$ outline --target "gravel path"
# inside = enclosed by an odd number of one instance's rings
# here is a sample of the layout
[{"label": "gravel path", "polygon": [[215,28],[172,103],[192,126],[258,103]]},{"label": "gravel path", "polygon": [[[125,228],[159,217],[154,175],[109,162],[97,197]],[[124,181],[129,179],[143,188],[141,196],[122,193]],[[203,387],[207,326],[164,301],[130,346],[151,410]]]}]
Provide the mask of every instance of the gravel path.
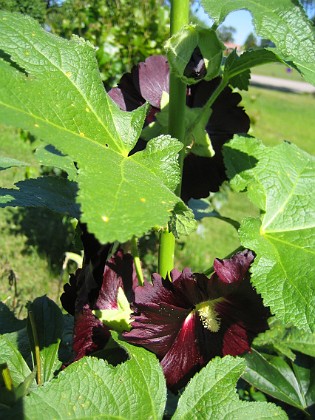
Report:
[{"label": "gravel path", "polygon": [[267,76],[252,74],[251,77],[250,84],[254,86],[264,86],[268,88],[286,91],[306,93],[315,93],[315,86],[308,83],[290,80],[271,77]]}]

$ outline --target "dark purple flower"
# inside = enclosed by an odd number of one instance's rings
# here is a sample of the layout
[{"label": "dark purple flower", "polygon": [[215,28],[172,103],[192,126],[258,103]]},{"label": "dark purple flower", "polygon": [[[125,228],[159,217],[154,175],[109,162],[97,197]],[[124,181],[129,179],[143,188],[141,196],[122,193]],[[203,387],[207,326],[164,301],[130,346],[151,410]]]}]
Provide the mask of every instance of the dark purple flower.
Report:
[{"label": "dark purple flower", "polygon": [[106,261],[106,256],[103,260],[103,271],[102,276],[99,276],[99,263],[94,253],[92,259],[95,263],[94,267],[91,263],[84,265],[84,269],[79,269],[70,279],[70,284],[64,285],[64,292],[61,298],[62,303],[65,309],[70,313],[74,315],[74,331],[73,348],[75,355],[74,360],[77,360],[84,356],[92,353],[103,348],[110,337],[109,328],[105,325],[94,315],[93,311],[106,309],[113,310],[118,309],[118,297],[119,289],[122,289],[130,302],[134,299],[134,288],[138,284],[133,262],[133,257],[129,254],[124,254],[122,250],[118,250],[113,256]]},{"label": "dark purple flower", "polygon": [[[197,156],[190,152],[185,158],[183,171],[182,198],[186,203],[191,197],[196,199],[208,196],[210,191],[214,192],[218,190],[223,181],[227,179],[223,162],[222,149],[223,144],[232,138],[234,134],[247,133],[249,126],[249,119],[243,108],[238,106],[242,97],[237,93],[233,93],[231,87],[226,87],[215,101],[209,121],[206,128],[215,151],[215,156],[211,158]],[[110,90],[109,94],[122,110],[130,111],[147,102],[151,105],[146,120],[146,125],[153,121],[156,113],[160,110],[163,91],[169,93],[169,67],[165,56],[151,56],[144,62],[133,68],[131,72],[124,75],[117,87]],[[220,82],[220,78],[218,77],[210,81],[202,81],[187,88],[187,105],[192,108],[201,107],[205,104]],[[135,151],[145,147],[145,143],[139,141]]]},{"label": "dark purple flower", "polygon": [[247,274],[248,269],[254,257],[251,251],[246,250],[234,255],[231,259],[225,260],[216,259],[214,265],[214,274],[209,278],[202,274],[194,274],[187,268],[181,273],[176,270],[171,271],[172,282],[163,279],[157,274],[153,275],[153,284],[146,282],[143,287],[137,287],[135,291],[135,313],[131,331],[123,334],[128,342],[142,346],[155,353],[161,362],[168,385],[171,389],[176,390],[185,385],[192,375],[215,356],[239,355],[249,351],[252,340],[259,333],[268,329],[267,319],[270,312],[263,306],[261,298],[256,294],[249,281]]}]

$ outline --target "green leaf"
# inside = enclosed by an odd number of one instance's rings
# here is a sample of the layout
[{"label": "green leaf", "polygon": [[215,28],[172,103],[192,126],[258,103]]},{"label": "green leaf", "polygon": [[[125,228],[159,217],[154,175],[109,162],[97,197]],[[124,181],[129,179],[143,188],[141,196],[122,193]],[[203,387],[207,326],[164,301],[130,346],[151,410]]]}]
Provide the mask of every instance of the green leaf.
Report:
[{"label": "green leaf", "polygon": [[304,397],[306,407],[314,407],[315,401],[315,383],[314,379],[315,371],[315,362],[314,358],[308,357],[302,355],[298,355],[296,363],[292,363],[292,368],[294,372],[295,376],[300,388],[302,396]]},{"label": "green leaf", "polygon": [[252,275],[251,279],[258,292],[262,295],[265,305],[270,307],[272,312],[285,323],[309,332],[315,331],[315,283],[310,280],[315,278],[314,256],[315,252],[315,202],[313,198],[313,192],[315,188],[315,158],[293,145],[285,142],[275,147],[265,147],[256,140],[239,137],[228,144],[225,148],[225,159],[228,169],[228,175],[233,177],[231,183],[235,189],[240,190],[247,188],[248,195],[252,202],[260,208],[262,213],[261,218],[248,218],[243,221],[239,232],[242,245],[251,249],[257,254],[251,269]]},{"label": "green leaf", "polygon": [[315,333],[307,333],[296,328],[291,328],[287,333],[284,338],[283,342],[291,349],[313,357],[315,357]]},{"label": "green leaf", "polygon": [[[146,107],[142,107],[130,113],[121,111],[105,92],[98,70],[94,47],[77,37],[70,41],[56,37],[42,29],[38,23],[28,17],[1,11],[0,18],[0,47],[5,53],[4,58],[9,57],[6,61],[0,59],[0,77],[1,85],[0,120],[5,123],[26,129],[53,146],[64,155],[68,155],[79,167],[77,179],[79,189],[77,198],[82,214],[81,221],[87,223],[90,232],[95,234],[101,242],[124,242],[134,235],[139,237],[155,225],[166,226],[173,207],[180,199],[164,184],[173,185],[179,176],[179,166],[173,155],[175,146],[179,150],[182,144],[166,137],[162,148],[162,138],[152,142],[150,151],[144,151],[128,156],[139,138],[145,117]],[[160,168],[168,166],[168,175]],[[158,178],[163,171],[163,179]]]},{"label": "green leaf", "polygon": [[[288,364],[282,358],[277,356],[263,355],[252,349],[252,351],[245,356],[247,367],[242,377],[244,379],[258,389],[267,394],[288,404],[298,408],[304,410],[308,405],[305,399],[306,392],[310,385],[310,377],[308,377],[308,384],[306,385],[299,381],[294,372]],[[306,376],[304,371],[304,381]],[[310,371],[308,371],[308,375],[310,376]]]},{"label": "green leaf", "polygon": [[315,333],[309,333],[294,327],[285,327],[280,321],[273,321],[270,326],[270,329],[256,337],[254,341],[254,346],[263,347],[267,347],[272,349],[285,355],[293,361],[295,358],[295,354],[291,351],[293,350],[315,358]]},{"label": "green leaf", "polygon": [[252,14],[256,32],[260,37],[269,39],[275,43],[276,49],[271,49],[280,59],[289,63],[293,62],[298,70],[308,82],[315,84],[315,32],[302,7],[298,1],[284,0],[266,0],[262,1],[252,0],[202,0],[205,11],[215,20],[217,24],[221,23],[230,12],[241,9],[246,9]]},{"label": "green leaf", "polygon": [[[162,370],[156,356],[142,348],[132,346],[124,342],[117,340],[120,346],[124,348],[129,353],[129,360],[115,367],[111,366],[105,361],[90,357],[86,357],[72,364],[59,374],[58,378],[33,392],[24,401],[25,419],[41,418],[43,411],[46,418],[60,418],[65,419],[72,418],[133,419],[162,419],[166,401],[166,387]],[[118,337],[114,332],[113,336]]]},{"label": "green leaf", "polygon": [[[40,352],[41,372],[41,382],[44,383],[51,380],[54,376],[54,372],[61,367],[61,363],[58,359],[58,354],[59,346],[62,334],[63,324],[63,317],[60,308],[50,299],[45,296],[43,296],[36,299],[28,305],[28,311],[32,312],[36,330]],[[27,329],[33,353],[34,355],[34,341],[32,328],[28,320]]]},{"label": "green leaf", "polygon": [[6,339],[10,342],[12,346],[16,347],[23,357],[29,367],[32,367],[33,365],[31,350],[27,332],[26,325],[26,319],[25,322],[25,327],[15,332],[13,332],[5,334]]},{"label": "green leaf", "polygon": [[176,238],[180,238],[184,236],[188,236],[191,233],[197,229],[197,223],[195,219],[193,211],[183,203],[178,203],[175,207],[171,218],[169,224],[169,229],[173,234]]},{"label": "green leaf", "polygon": [[80,218],[80,213],[79,206],[75,203],[75,199],[77,191],[77,184],[64,178],[48,176],[34,179],[29,179],[16,183],[15,186],[19,189],[14,189],[0,188],[0,207],[39,207],[43,207],[63,214],[66,213],[76,218]]},{"label": "green leaf", "polygon": [[246,51],[239,56],[235,50],[231,53],[230,53],[225,62],[223,77],[229,80],[229,84],[240,89],[248,90],[248,86],[250,77],[250,68],[271,62],[277,62],[281,61],[277,55],[272,51],[265,49],[257,49],[250,51]]},{"label": "green leaf", "polygon": [[51,145],[41,145],[36,149],[35,156],[39,162],[43,165],[49,166],[53,167],[58,168],[64,171],[68,174],[68,179],[75,182],[77,175],[77,171],[73,161],[71,158],[62,154]]},{"label": "green leaf", "polygon": [[13,167],[17,167],[30,166],[29,164],[21,161],[19,161],[13,158],[7,157],[1,157],[0,155],[0,171],[6,169]]},{"label": "green leaf", "polygon": [[222,53],[224,46],[218,38],[215,30],[202,28],[192,24],[184,26],[184,27],[167,41],[165,47],[169,63],[172,71],[187,84],[193,84],[198,83],[199,80],[184,75],[185,69],[190,60],[195,48],[199,47],[201,53],[205,63],[206,71],[205,80],[210,80],[219,74],[222,57]]},{"label": "green leaf", "polygon": [[13,386],[16,387],[20,384],[31,374],[31,370],[30,370],[18,349],[14,343],[5,335],[0,335],[0,364],[7,363],[9,368],[13,383]]},{"label": "green leaf", "polygon": [[244,371],[245,367],[245,363],[242,359],[228,356],[221,358],[215,358],[204,368],[199,373],[195,375],[186,388],[179,400],[177,409],[172,420],[197,419],[201,418],[206,419],[241,419],[245,418],[252,419],[270,419],[275,417],[281,419],[287,419],[286,414],[278,407],[270,403],[258,402],[250,402],[240,401],[235,391],[236,382]]},{"label": "green leaf", "polygon": [[224,77],[230,78],[235,76],[254,67],[271,62],[277,62],[281,61],[277,55],[272,51],[265,49],[257,49],[253,50],[246,51],[239,56],[235,50],[231,53],[230,53],[225,62],[224,71]]}]

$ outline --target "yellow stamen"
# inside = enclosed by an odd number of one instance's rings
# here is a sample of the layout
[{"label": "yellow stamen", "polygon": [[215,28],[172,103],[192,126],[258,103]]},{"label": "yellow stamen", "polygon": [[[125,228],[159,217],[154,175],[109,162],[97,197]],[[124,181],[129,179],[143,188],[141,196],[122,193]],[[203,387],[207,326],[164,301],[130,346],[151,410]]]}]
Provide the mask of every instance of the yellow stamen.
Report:
[{"label": "yellow stamen", "polygon": [[216,310],[215,309],[216,304],[224,300],[223,298],[219,298],[217,299],[211,300],[199,303],[195,307],[200,317],[204,327],[208,329],[209,331],[214,332],[218,332],[220,328],[221,320]]}]

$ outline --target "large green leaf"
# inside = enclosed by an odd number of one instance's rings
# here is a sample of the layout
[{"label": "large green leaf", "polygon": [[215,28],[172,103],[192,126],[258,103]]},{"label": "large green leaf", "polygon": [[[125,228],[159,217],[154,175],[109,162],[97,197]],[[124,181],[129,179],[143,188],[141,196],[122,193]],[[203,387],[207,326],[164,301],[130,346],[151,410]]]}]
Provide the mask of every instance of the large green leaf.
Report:
[{"label": "large green leaf", "polygon": [[163,373],[158,361],[154,355],[142,348],[135,347],[123,342],[118,342],[129,354],[130,360],[115,367],[110,365],[105,361],[90,357],[86,357],[68,367],[54,380],[39,388],[24,399],[25,419],[43,418],[41,413],[45,413],[45,418],[59,418],[66,419],[70,418],[135,419],[162,419],[166,401],[166,388]]},{"label": "large green leaf", "polygon": [[72,159],[79,167],[77,180],[79,187],[77,200],[80,204],[82,215],[81,219],[88,224],[89,231],[95,234],[101,242],[126,241],[133,235],[139,236],[155,225],[166,225],[175,204],[179,199],[169,189],[174,189],[179,179],[179,171],[176,156],[181,147],[181,143],[166,136],[150,141],[150,148],[128,157],[140,135],[146,111],[145,106],[131,113],[121,111],[105,92],[98,70],[93,47],[88,43],[77,37],[70,41],[56,37],[46,32],[32,18],[0,11],[0,47],[4,52],[0,61],[0,81],[1,85],[0,102],[0,118],[1,122],[26,129]]},{"label": "large green leaf", "polygon": [[281,59],[294,64],[308,82],[315,84],[315,32],[302,7],[297,0],[266,0],[262,1],[256,0],[202,0],[202,4],[207,12],[217,23],[221,23],[230,12],[240,9],[245,9],[251,12],[256,31],[258,35],[264,38],[269,39],[275,43],[277,49],[272,49]]},{"label": "large green leaf", "polygon": [[286,414],[278,407],[270,403],[258,402],[249,403],[251,402],[240,401],[236,393],[235,387],[237,381],[245,369],[245,363],[242,359],[227,356],[222,359],[217,357],[212,361],[199,373],[195,375],[186,388],[179,400],[177,410],[172,418],[173,420],[194,419],[242,419],[246,418],[251,419],[270,419],[275,417],[278,419],[287,419]]},{"label": "large green leaf", "polygon": [[260,218],[247,218],[242,222],[240,230],[240,237],[242,245],[255,251],[256,257],[251,269],[253,283],[263,298],[265,303],[279,319],[285,323],[310,332],[315,330],[315,267],[314,263],[315,249],[315,202],[313,194],[315,187],[315,158],[293,145],[285,142],[275,147],[265,147],[256,140],[241,137],[229,143],[225,148],[225,160],[232,186],[238,191],[246,189],[249,197],[261,210],[262,214]]}]

